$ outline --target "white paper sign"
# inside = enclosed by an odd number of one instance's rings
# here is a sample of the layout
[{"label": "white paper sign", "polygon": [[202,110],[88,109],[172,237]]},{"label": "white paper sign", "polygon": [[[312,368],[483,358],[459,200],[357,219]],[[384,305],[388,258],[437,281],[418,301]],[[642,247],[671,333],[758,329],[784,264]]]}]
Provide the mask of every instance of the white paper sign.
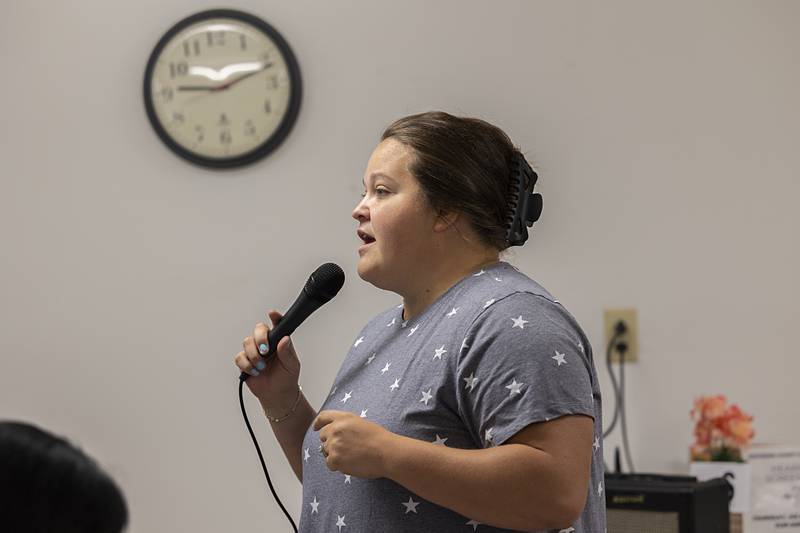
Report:
[{"label": "white paper sign", "polygon": [[747,533],[800,533],[800,446],[770,445],[755,445],[748,451],[747,460],[751,467],[752,493],[752,503],[746,529]]}]

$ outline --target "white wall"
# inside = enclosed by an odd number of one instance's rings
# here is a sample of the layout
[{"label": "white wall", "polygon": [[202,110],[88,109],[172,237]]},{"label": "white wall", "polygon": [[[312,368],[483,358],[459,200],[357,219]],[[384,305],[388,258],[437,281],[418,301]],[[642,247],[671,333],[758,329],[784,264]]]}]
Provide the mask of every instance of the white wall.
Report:
[{"label": "white wall", "polygon": [[[688,413],[695,394],[724,393],[754,415],[758,442],[800,442],[797,381],[800,359],[793,337],[798,323],[798,186],[800,2],[656,2],[238,1],[224,5],[259,14],[282,32],[298,55],[306,92],[297,126],[281,149],[255,166],[224,173],[201,170],[178,159],[159,142],[145,116],[140,92],[144,67],[153,45],[167,28],[185,15],[220,4],[200,1],[6,2],[0,25],[0,106],[0,243],[0,418],[30,419],[81,444],[114,474],[127,494],[134,532],[289,530],[269,493],[239,413],[232,356],[268,307],[287,309],[310,272],[325,260],[342,264],[349,279],[338,298],[309,319],[294,337],[304,363],[301,382],[311,402],[318,407],[359,327],[373,314],[398,299],[361,281],[355,273],[357,238],[350,212],[358,199],[366,160],[388,122],[411,112],[435,109],[484,118],[502,127],[536,161],[546,208],[534,239],[508,259],[550,289],[576,316],[592,339],[610,421],[611,393],[603,358],[602,308],[635,305],[640,316],[641,362],[628,370],[630,442],[639,471],[685,472],[692,429]],[[299,517],[301,488],[264,423],[258,431],[274,481],[293,517]],[[608,461],[619,435],[605,444]]]}]

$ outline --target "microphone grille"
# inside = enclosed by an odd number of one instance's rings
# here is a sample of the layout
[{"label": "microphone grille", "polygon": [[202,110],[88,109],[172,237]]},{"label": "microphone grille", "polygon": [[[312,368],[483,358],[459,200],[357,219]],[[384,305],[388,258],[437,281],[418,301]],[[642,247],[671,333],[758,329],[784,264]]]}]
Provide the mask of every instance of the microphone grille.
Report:
[{"label": "microphone grille", "polygon": [[337,294],[344,284],[345,278],[343,270],[336,263],[325,263],[319,267],[311,274],[306,283],[304,289],[308,295],[324,303],[329,301]]}]

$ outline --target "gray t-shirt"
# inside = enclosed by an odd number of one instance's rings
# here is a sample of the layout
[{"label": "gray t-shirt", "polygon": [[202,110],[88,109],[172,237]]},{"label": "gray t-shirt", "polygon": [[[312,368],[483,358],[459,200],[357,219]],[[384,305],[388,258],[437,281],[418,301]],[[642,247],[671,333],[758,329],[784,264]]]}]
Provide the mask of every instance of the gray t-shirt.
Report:
[{"label": "gray t-shirt", "polygon": [[[320,410],[352,411],[394,433],[441,445],[465,449],[479,449],[500,445],[530,424],[570,414],[583,414],[594,418],[591,477],[585,507],[578,521],[555,533],[597,533],[605,531],[605,504],[603,480],[601,397],[590,345],[578,323],[545,289],[505,261],[463,277],[418,316],[403,322],[401,304],[376,316],[359,333],[337,375],[331,391]],[[388,478],[368,480],[329,470],[320,451],[319,433],[309,427],[303,442],[303,504],[299,527],[300,532],[488,532],[511,531],[486,525],[424,499]]]}]

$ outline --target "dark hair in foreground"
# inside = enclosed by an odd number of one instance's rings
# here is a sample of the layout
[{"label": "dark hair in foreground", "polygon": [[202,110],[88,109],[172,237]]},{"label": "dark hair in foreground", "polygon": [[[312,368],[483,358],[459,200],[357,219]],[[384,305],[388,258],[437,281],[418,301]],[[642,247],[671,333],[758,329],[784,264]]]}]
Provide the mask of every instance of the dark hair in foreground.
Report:
[{"label": "dark hair in foreground", "polygon": [[62,438],[27,423],[12,421],[0,421],[0,531],[19,533],[120,533],[127,525],[128,513],[123,494],[112,479],[100,468],[94,460]]},{"label": "dark hair in foreground", "polygon": [[456,211],[465,214],[484,245],[502,251],[510,247],[506,239],[512,157],[517,149],[507,134],[498,127],[477,118],[457,117],[444,112],[434,111],[407,116],[394,121],[381,135],[381,141],[392,138],[411,148],[414,154],[409,170],[417,179],[431,207],[438,212]]}]

